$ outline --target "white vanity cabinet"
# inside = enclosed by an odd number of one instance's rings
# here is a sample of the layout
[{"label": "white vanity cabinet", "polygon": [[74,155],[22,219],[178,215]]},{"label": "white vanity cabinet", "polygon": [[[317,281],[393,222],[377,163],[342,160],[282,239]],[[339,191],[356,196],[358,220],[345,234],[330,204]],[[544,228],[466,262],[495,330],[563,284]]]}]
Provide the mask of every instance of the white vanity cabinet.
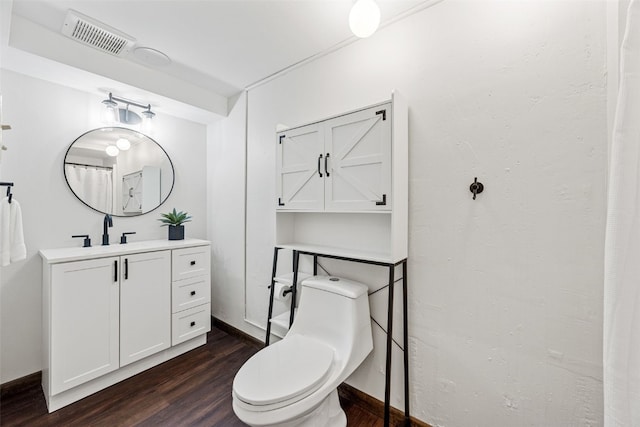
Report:
[{"label": "white vanity cabinet", "polygon": [[[66,248],[40,251],[43,261],[43,363],[42,385],[49,411],[53,411],[167,360],[206,343],[206,332],[210,330],[210,243],[203,240],[188,239],[179,241],[164,240],[87,248]],[[171,340],[179,329],[181,338]],[[182,322],[186,314],[191,316]]]},{"label": "white vanity cabinet", "polygon": [[277,209],[282,211],[299,210],[338,212],[361,211],[391,211],[392,181],[392,136],[391,132],[392,114],[392,103],[385,103],[323,121],[277,133]]}]

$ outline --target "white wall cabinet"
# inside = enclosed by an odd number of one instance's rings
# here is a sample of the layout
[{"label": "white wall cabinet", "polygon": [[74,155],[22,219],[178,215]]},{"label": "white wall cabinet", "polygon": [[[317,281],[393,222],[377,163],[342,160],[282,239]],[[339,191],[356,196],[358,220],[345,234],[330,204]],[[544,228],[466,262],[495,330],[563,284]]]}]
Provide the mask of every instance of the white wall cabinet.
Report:
[{"label": "white wall cabinet", "polygon": [[144,166],[141,170],[127,174],[122,177],[122,210],[124,214],[147,212],[151,211],[161,203],[161,168],[153,166]]},{"label": "white wall cabinet", "polygon": [[206,334],[210,329],[210,243],[202,240],[188,239],[180,241],[165,240],[88,248],[68,248],[39,251],[43,259],[43,353],[44,357],[42,383],[49,411],[53,411],[169,359],[206,343]]},{"label": "white wall cabinet", "polygon": [[391,169],[392,135],[391,131],[392,113],[391,102],[372,107],[319,122],[277,133],[277,188],[278,192],[277,209],[283,211],[318,211],[337,212],[390,210],[392,191]]},{"label": "white wall cabinet", "polygon": [[280,247],[305,248],[311,251],[337,254],[341,256],[385,262],[397,262],[407,258],[408,250],[408,105],[395,91],[391,100],[327,119],[277,132],[276,137],[277,160],[276,165],[277,192],[276,199],[276,245]]}]

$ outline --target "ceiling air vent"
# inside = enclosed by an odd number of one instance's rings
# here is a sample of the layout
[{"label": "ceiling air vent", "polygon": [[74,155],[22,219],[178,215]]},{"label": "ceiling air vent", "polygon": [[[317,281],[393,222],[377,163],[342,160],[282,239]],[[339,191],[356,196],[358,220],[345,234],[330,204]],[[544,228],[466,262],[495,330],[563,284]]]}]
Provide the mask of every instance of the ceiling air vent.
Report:
[{"label": "ceiling air vent", "polygon": [[63,34],[75,40],[109,54],[116,56],[122,56],[129,52],[135,43],[135,39],[107,25],[86,16],[74,10],[68,10],[62,30]]}]

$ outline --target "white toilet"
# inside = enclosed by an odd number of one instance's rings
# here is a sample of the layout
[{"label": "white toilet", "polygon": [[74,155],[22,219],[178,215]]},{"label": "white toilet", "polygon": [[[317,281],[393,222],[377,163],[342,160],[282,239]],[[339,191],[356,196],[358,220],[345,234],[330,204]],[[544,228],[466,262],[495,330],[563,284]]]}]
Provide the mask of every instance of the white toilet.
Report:
[{"label": "white toilet", "polygon": [[236,415],[245,423],[252,426],[346,426],[346,416],[339,404],[337,388],[362,362],[371,351],[373,347],[367,286],[350,280],[321,276],[316,276],[303,281],[300,302],[294,323],[284,339],[263,349],[250,358],[236,374],[233,384],[233,408]]}]

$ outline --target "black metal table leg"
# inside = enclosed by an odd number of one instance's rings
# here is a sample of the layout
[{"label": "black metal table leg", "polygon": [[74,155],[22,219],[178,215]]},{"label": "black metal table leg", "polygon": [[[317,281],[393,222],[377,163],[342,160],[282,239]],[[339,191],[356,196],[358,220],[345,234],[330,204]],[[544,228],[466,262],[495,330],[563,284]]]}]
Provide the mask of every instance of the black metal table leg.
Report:
[{"label": "black metal table leg", "polygon": [[294,319],[295,307],[297,295],[297,284],[298,272],[299,260],[300,252],[293,250],[293,276],[291,292],[292,297],[290,313],[290,318],[289,327],[291,327],[293,323]]},{"label": "black metal table leg", "polygon": [[271,324],[270,320],[271,320],[273,309],[274,296],[275,288],[275,281],[277,266],[278,252],[280,248],[276,247],[275,246],[274,250],[272,272],[272,276],[270,290],[270,295],[268,313],[267,323],[266,330],[265,347],[269,345],[270,338]]},{"label": "black metal table leg", "polygon": [[390,401],[392,356],[393,328],[393,310],[394,288],[394,278],[395,268],[394,264],[389,266],[388,307],[387,332],[386,353],[385,384],[384,421],[384,426],[388,427],[390,422]]},{"label": "black metal table leg", "polygon": [[405,259],[402,264],[403,273],[403,327],[404,341],[403,345],[404,349],[404,388],[405,410],[405,426],[410,426],[410,406],[409,383],[409,354],[408,331],[408,314],[407,307],[408,303],[407,292],[407,262]]}]

